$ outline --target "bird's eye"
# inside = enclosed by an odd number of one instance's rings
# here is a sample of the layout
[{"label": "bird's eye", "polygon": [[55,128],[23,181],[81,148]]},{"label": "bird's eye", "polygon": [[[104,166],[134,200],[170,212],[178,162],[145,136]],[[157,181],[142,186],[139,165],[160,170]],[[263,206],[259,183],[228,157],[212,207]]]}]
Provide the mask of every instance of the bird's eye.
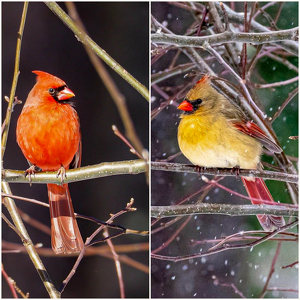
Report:
[{"label": "bird's eye", "polygon": [[200,99],[196,99],[195,102],[198,106],[199,105],[202,103],[202,99],[198,98]]},{"label": "bird's eye", "polygon": [[48,91],[51,95],[54,95],[55,94],[55,90],[53,88],[49,88]]},{"label": "bird's eye", "polygon": [[202,102],[203,101],[199,98],[200,99],[196,99],[192,101],[193,110],[196,111],[200,106]]}]

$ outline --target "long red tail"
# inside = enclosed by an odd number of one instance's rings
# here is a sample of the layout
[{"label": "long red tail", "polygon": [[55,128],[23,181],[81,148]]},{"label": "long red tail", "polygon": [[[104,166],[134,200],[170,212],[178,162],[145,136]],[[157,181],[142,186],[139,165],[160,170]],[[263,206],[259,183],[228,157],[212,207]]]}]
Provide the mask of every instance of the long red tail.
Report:
[{"label": "long red tail", "polygon": [[69,191],[68,184],[64,184],[61,186],[54,184],[47,184],[50,208],[51,226],[51,238],[53,251],[57,254],[62,254],[78,253],[83,249],[84,245],[77,223],[75,216]]},{"label": "long red tail", "polygon": [[[263,179],[261,178],[254,178],[242,177],[242,180],[249,196],[249,197],[262,200],[266,200],[275,202],[266,185]],[[279,227],[285,226],[285,222],[283,217],[281,216],[267,215],[257,215],[257,217],[262,227],[265,231],[272,231]],[[262,202],[251,200],[252,204],[262,204]]]}]

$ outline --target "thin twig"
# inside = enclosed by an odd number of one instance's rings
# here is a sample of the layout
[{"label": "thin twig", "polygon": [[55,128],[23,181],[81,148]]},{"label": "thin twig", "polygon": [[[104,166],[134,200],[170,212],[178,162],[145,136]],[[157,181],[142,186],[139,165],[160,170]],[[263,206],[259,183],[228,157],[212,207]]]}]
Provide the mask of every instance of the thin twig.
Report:
[{"label": "thin twig", "polygon": [[[125,128],[127,137],[128,137],[139,152],[142,152],[143,146],[139,138],[136,133],[134,125],[129,113],[124,95],[121,94],[117,86],[113,80],[109,73],[102,62],[92,49],[89,44],[83,44],[86,51],[91,61],[99,76],[102,80],[110,94],[117,107]],[[73,19],[84,32],[87,32],[73,2],[66,2],[67,9],[70,15]]]},{"label": "thin twig", "polygon": [[[130,148],[130,152],[136,155],[141,159],[143,159],[142,155],[137,151],[121,133],[118,129],[116,125],[112,125],[112,129],[115,135],[116,135]],[[142,150],[141,148],[140,150]]]},{"label": "thin twig", "polygon": [[[125,244],[119,245],[115,245],[115,250],[119,253],[130,253],[142,251],[149,251],[149,245],[148,241],[143,243]],[[104,244],[100,246],[92,247],[88,247],[85,253],[85,256],[99,256],[109,254],[110,250],[108,246]],[[18,253],[26,253],[26,250],[24,246],[20,244],[8,242],[4,240],[2,242],[2,247],[3,249],[16,251]],[[40,247],[36,249],[40,256],[47,257],[67,257],[63,254],[55,254],[51,248],[42,248]],[[73,253],[68,255],[68,257],[78,257],[78,253]]]},{"label": "thin twig", "polygon": [[298,225],[298,220],[297,220],[295,221],[275,230],[276,231],[270,232],[265,232],[265,236],[253,242],[246,244],[237,245],[237,244],[233,245],[229,245],[225,244],[213,250],[204,251],[200,253],[186,255],[174,256],[163,255],[153,254],[150,256],[154,259],[164,260],[177,262],[179,261],[188,260],[193,258],[197,258],[207,256],[213,255],[221,252],[236,249],[252,248],[272,238],[279,233]]},{"label": "thin twig", "polygon": [[[63,282],[61,287],[60,290],[61,294],[63,292],[66,286],[71,279],[75,273],[89,246],[93,245],[92,241],[97,234],[102,231],[105,227],[105,225],[101,225],[98,229],[93,232],[91,236],[86,239],[85,246],[81,252],[80,253],[72,269],[66,278]],[[129,203],[128,202],[126,208],[119,212],[111,216],[111,218],[105,223],[111,223],[117,217],[126,212],[134,210],[132,206],[135,200],[131,199]],[[108,237],[101,240],[104,241],[109,239],[109,237]]]},{"label": "thin twig", "polygon": [[1,213],[1,216],[2,218],[13,231],[18,235],[19,235],[20,238],[24,245],[27,241],[26,239],[23,235],[18,229],[18,228],[11,223],[3,213]]},{"label": "thin twig", "polygon": [[[9,197],[5,197],[3,201],[4,204],[8,210],[18,231],[21,233],[24,239],[22,244],[25,246],[30,258],[32,261],[48,293],[51,298],[60,298],[60,293],[56,289],[51,280],[37,252],[35,247],[32,242],[29,236],[22,220],[18,212],[18,210],[13,199]],[[2,181],[2,190],[7,194],[12,194],[8,183]]]},{"label": "thin twig", "polygon": [[[224,244],[226,243],[239,241],[248,240],[257,240],[261,237],[254,236],[256,235],[260,235],[265,234],[265,231],[261,230],[253,230],[249,231],[244,231],[238,232],[220,239],[209,240],[199,241],[192,241],[192,244],[199,245],[197,244],[210,243],[214,243],[218,242],[217,244],[209,248],[209,250],[212,250],[218,248]],[[280,235],[287,236],[294,235],[295,237],[294,239],[280,238],[271,238],[268,240],[290,241],[294,242],[298,240],[298,235],[296,235],[292,233],[282,232],[277,235]]]},{"label": "thin twig", "polygon": [[294,82],[298,82],[298,76],[296,76],[290,79],[277,82],[265,84],[261,84],[253,83],[252,85],[256,88],[260,89],[267,88],[271,88],[283,86],[294,83]]},{"label": "thin twig", "polygon": [[[148,231],[144,231],[129,229],[121,225],[115,224],[106,223],[106,222],[96,219],[96,218],[75,213],[76,218],[79,218],[91,221],[97,223],[98,225],[102,225],[111,228],[118,229],[124,232],[120,234],[132,234],[144,236],[150,235]],[[40,222],[32,218],[27,214],[18,209],[19,212],[23,220],[28,223],[42,231],[50,235],[50,228],[46,226]],[[49,204],[47,203],[30,198],[22,197],[19,196],[2,193],[1,196],[4,197],[9,197],[20,200],[25,201],[43,206],[49,208]]]},{"label": "thin twig", "polygon": [[275,271],[275,265],[279,255],[282,243],[283,242],[278,242],[275,254],[273,258],[269,273],[266,281],[261,293],[260,298],[264,298],[265,295],[267,291],[269,283],[273,274]]},{"label": "thin twig", "polygon": [[[115,264],[118,277],[120,293],[120,298],[125,298],[125,292],[124,283],[121,266],[119,256],[116,252],[114,248],[114,246],[111,240],[109,238],[107,241],[108,245],[110,248]],[[103,234],[105,238],[106,237],[109,237],[108,231],[106,227]]]},{"label": "thin twig", "polygon": [[275,30],[279,30],[278,29],[275,22],[272,18],[265,10],[266,8],[275,4],[275,2],[271,3],[269,3],[263,7],[259,7],[257,3],[256,2],[256,6],[258,10],[258,11],[255,15],[255,19],[259,13],[259,12],[269,21],[271,29]]},{"label": "thin twig", "polygon": [[[17,97],[15,97],[15,101],[14,99],[11,109],[12,110],[8,110],[11,112],[9,115],[7,115],[3,123],[2,122],[1,130],[1,134],[3,134],[4,130],[8,128],[7,127],[6,125],[10,122],[6,119],[7,117],[10,118],[11,116],[11,114],[13,112],[14,108],[17,104],[21,104],[22,102],[22,101],[17,99]],[[5,96],[4,97],[4,98],[9,105],[10,101],[9,97]]]},{"label": "thin twig", "polygon": [[4,269],[3,263],[2,265],[2,275],[3,277],[6,281],[11,291],[14,298],[16,299],[18,298],[15,287],[14,286],[13,282],[14,282],[12,278],[8,276]]},{"label": "thin twig", "polygon": [[216,277],[218,276],[213,275],[212,278],[214,281],[214,285],[216,286],[218,285],[232,288],[234,290],[235,294],[237,294],[242,298],[246,298],[244,294],[240,291],[238,289],[234,283],[226,283],[220,282],[220,280]]},{"label": "thin twig", "polygon": [[[244,24],[244,16],[240,14],[240,13],[233,10],[228,6],[224,3],[222,4],[225,6],[229,21],[230,23]],[[276,43],[278,45],[282,48],[291,53],[294,55],[298,56],[298,42],[296,41],[286,40],[288,41],[284,41]],[[271,33],[270,29],[265,26],[264,26],[252,19],[250,25],[250,29],[259,32],[266,32]],[[222,10],[220,4],[216,1],[216,6],[219,11],[221,12]]]},{"label": "thin twig", "polygon": [[165,241],[157,248],[153,250],[152,251],[153,255],[154,254],[160,251],[168,246],[180,233],[185,227],[190,220],[191,220],[192,216],[190,215],[184,221],[174,233]]},{"label": "thin twig", "polygon": [[[3,202],[10,214],[17,231],[23,237],[22,241],[28,253],[30,258],[34,265],[48,293],[51,298],[60,298],[60,293],[56,289],[51,280],[49,275],[46,270],[39,256],[38,255],[29,235],[19,214],[17,208],[13,199],[9,197],[5,197]],[[5,151],[11,117],[13,103],[15,98],[15,94],[19,73],[19,69],[21,50],[21,45],[25,24],[28,6],[28,2],[24,2],[23,11],[20,24],[20,28],[18,32],[18,37],[17,42],[15,63],[14,76],[10,96],[10,101],[8,106],[5,120],[6,124],[3,131],[2,140],[2,150],[1,152],[2,162]],[[12,194],[8,183],[2,181],[2,191],[7,194]]]},{"label": "thin twig", "polygon": [[276,118],[278,118],[284,109],[296,95],[297,93],[298,95],[298,87],[290,93],[289,94],[287,98],[279,108],[278,106],[278,109],[273,116],[272,118],[271,116],[270,122],[273,123]]},{"label": "thin twig", "polygon": [[30,198],[28,198],[20,196],[14,195],[10,195],[5,193],[1,193],[1,196],[4,197],[11,197],[11,198],[20,200],[25,201],[39,205],[49,208],[50,206],[49,204],[41,201]]},{"label": "thin twig", "polygon": [[45,2],[46,5],[65,23],[68,28],[74,32],[79,41],[83,43],[89,45],[94,52],[110,67],[123,78],[131,85],[149,102],[149,92],[146,87],[137,80],[127,71],[111,57],[88,36],[81,29],[60,7],[57,3],[53,2]]},{"label": "thin twig", "polygon": [[3,159],[6,147],[12,112],[15,98],[15,93],[17,86],[18,79],[20,72],[19,70],[20,60],[21,51],[22,39],[24,31],[27,13],[28,7],[28,2],[25,2],[23,8],[23,9],[20,26],[18,33],[17,44],[16,49],[15,64],[13,80],[9,99],[8,107],[6,113],[5,122],[5,126],[3,126],[2,137],[1,148],[2,146],[1,155],[1,160],[3,163]]},{"label": "thin twig", "polygon": [[158,83],[164,80],[172,77],[177,75],[184,74],[188,72],[192,69],[194,68],[194,64],[190,63],[185,64],[174,66],[172,69],[167,69],[158,73],[152,74],[151,77],[151,85],[157,84]]}]

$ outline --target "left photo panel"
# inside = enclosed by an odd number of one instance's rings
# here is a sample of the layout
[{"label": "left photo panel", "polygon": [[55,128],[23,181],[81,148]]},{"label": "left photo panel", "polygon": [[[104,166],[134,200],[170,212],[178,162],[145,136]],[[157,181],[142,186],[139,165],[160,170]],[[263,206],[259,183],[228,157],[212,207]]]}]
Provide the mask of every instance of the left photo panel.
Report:
[{"label": "left photo panel", "polygon": [[2,298],[26,297],[35,298],[149,298],[149,174],[147,165],[149,145],[149,2],[92,2],[42,3],[2,2],[2,163],[2,211],[4,215],[2,222]]}]

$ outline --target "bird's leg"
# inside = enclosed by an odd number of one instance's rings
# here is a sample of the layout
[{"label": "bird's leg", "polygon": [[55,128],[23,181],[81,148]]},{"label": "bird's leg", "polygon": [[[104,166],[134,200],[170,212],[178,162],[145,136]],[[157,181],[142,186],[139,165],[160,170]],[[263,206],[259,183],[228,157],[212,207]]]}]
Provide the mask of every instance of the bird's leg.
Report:
[{"label": "bird's leg", "polygon": [[240,174],[240,167],[238,166],[236,166],[231,169],[231,173],[236,175],[236,179]]},{"label": "bird's leg", "polygon": [[35,175],[35,172],[40,170],[40,168],[35,165],[31,165],[24,173],[25,173],[25,178],[26,178],[28,174],[29,182],[29,183],[31,187],[31,175]]},{"label": "bird's leg", "polygon": [[195,171],[197,172],[199,179],[200,177],[200,176],[203,172],[204,171],[204,167],[196,165],[195,167]]},{"label": "bird's leg", "polygon": [[66,175],[66,168],[65,170],[64,166],[61,166],[57,173],[57,177],[56,175],[57,179],[60,175],[61,179],[61,184],[63,183],[64,179],[64,178],[68,177]]}]

